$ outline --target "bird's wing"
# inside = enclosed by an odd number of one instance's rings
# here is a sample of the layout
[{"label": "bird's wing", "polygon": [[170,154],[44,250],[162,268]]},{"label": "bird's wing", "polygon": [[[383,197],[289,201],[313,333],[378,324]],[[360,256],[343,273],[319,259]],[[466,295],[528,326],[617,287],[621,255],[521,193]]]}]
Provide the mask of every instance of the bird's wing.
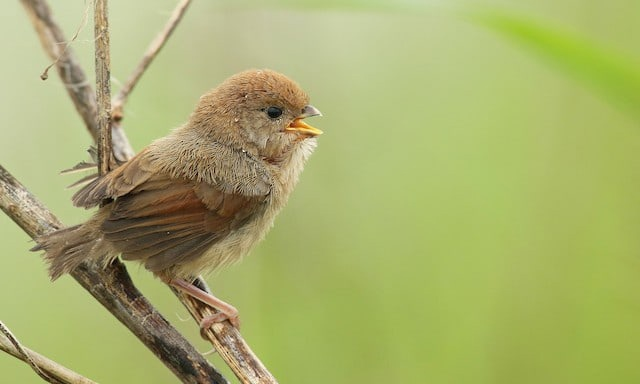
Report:
[{"label": "bird's wing", "polygon": [[249,196],[237,193],[227,193],[208,183],[190,181],[185,179],[174,179],[165,173],[152,172],[150,162],[144,151],[115,170],[89,184],[74,196],[74,204],[87,207],[96,205],[105,199],[112,199],[108,215],[100,227],[105,239],[113,244],[122,254],[123,259],[143,261],[146,268],[152,271],[159,271],[197,259],[213,244],[227,236],[230,232],[242,226],[255,215],[261,213],[268,196]]},{"label": "bird's wing", "polygon": [[130,192],[135,188],[149,180],[154,174],[149,156],[148,149],[145,149],[121,166],[102,176],[97,177],[77,192],[72,197],[73,204],[79,207],[90,208],[98,205],[106,199],[114,199]]},{"label": "bird's wing", "polygon": [[118,198],[114,201],[109,215],[103,223],[101,229],[106,239],[122,252],[123,260],[143,260],[146,268],[152,271],[158,271],[197,259],[214,243],[224,238],[231,232],[241,227],[255,215],[260,213],[266,197],[247,196],[221,192],[213,186],[201,183],[196,185],[190,182],[172,180],[155,176],[136,188],[132,192]]}]

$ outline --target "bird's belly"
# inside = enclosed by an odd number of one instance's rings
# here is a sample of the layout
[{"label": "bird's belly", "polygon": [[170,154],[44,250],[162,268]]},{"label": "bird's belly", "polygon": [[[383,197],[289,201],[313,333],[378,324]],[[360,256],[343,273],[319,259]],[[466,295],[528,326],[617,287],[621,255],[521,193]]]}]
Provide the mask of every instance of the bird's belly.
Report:
[{"label": "bird's belly", "polygon": [[266,213],[231,232],[226,236],[213,244],[199,257],[186,263],[175,265],[172,270],[176,276],[189,277],[194,277],[198,275],[210,273],[222,267],[232,264],[241,260],[244,256],[248,254],[257,243],[262,240],[273,224],[274,219],[277,212],[264,212]]}]

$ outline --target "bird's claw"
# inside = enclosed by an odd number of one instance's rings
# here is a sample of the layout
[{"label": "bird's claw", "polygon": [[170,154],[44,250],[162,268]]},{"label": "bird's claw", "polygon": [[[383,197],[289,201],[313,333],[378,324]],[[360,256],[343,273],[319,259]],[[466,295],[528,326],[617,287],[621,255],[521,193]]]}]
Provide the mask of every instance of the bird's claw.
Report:
[{"label": "bird's claw", "polygon": [[214,324],[223,322],[227,319],[234,328],[239,329],[240,327],[240,321],[237,313],[232,315],[229,315],[221,312],[217,312],[217,313],[203,317],[203,318],[200,322],[201,336],[206,339],[205,335],[205,331],[210,328]]}]

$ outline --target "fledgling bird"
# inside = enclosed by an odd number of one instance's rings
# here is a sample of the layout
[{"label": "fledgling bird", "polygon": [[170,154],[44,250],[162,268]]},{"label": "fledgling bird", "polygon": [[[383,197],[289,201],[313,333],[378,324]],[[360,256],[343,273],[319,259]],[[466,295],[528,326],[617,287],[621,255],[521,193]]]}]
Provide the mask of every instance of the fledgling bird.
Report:
[{"label": "fledgling bird", "polygon": [[284,206],[297,181],[305,163],[316,146],[316,137],[321,131],[303,122],[306,117],[322,115],[317,109],[309,104],[309,97],[297,84],[282,74],[269,70],[249,70],[232,76],[216,88],[203,95],[188,121],[165,137],[155,141],[130,160],[108,173],[93,180],[73,196],[73,205],[86,208],[100,206],[96,214],[85,223],[46,234],[36,240],[38,245],[31,250],[44,250],[52,281],[72,270],[85,260],[91,259],[107,265],[120,254],[124,260],[137,260],[162,280],[220,311],[217,315],[202,322],[202,328],[226,319],[238,327],[238,312],[234,307],[195,287],[192,283],[196,277],[242,258],[269,230],[277,214]]}]

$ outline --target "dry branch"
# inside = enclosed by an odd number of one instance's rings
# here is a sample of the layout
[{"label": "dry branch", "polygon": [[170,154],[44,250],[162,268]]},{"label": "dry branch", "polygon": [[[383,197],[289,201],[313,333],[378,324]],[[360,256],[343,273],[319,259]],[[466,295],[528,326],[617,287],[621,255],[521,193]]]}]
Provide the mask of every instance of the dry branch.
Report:
[{"label": "dry branch", "polygon": [[3,335],[0,335],[0,350],[1,350],[29,364],[36,373],[45,381],[56,384],[60,383],[67,384],[95,384],[95,382],[79,374],[44,356],[21,345],[21,344],[4,324],[0,321],[0,330]]},{"label": "dry branch", "polygon": [[97,121],[99,133],[98,140],[98,173],[101,175],[105,174],[111,169],[111,155],[112,151],[111,134],[111,97],[110,74],[110,45],[108,15],[108,4],[107,0],[95,0],[94,5],[94,21],[95,55],[96,89],[97,111]]},{"label": "dry branch", "polygon": [[[210,341],[216,350],[242,383],[261,384],[272,384],[277,383],[276,379],[271,374],[253,352],[249,346],[242,337],[239,331],[227,321],[220,323],[215,323],[208,329],[202,330],[202,336]],[[171,288],[180,299],[191,314],[198,325],[204,318],[209,317],[215,313],[210,307],[204,306],[197,300],[190,296]],[[203,282],[195,282],[204,290],[208,290],[207,286],[202,286]]]}]

